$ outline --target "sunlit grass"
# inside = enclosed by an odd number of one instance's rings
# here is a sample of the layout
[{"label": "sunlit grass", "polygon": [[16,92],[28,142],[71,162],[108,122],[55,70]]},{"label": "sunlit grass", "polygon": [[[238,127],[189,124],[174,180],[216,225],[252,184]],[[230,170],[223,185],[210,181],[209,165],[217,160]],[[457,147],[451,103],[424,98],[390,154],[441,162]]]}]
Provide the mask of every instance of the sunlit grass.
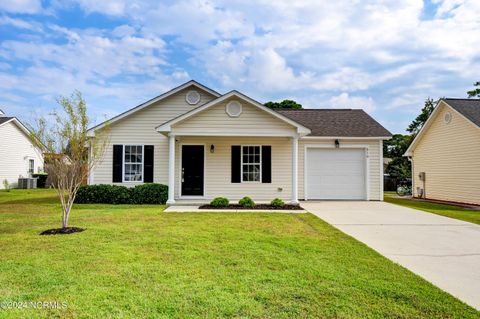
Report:
[{"label": "sunlit grass", "polygon": [[401,267],[384,258],[364,245],[347,236],[310,214],[240,213],[163,213],[163,206],[75,205],[70,225],[86,228],[85,232],[68,235],[39,236],[39,231],[61,226],[60,209],[52,190],[13,191],[9,193],[0,190],[0,301],[55,301],[68,303],[66,309],[47,309],[0,310],[1,318],[211,318],[227,317],[244,318],[299,318],[325,317],[344,318],[478,318],[478,312]]},{"label": "sunlit grass", "polygon": [[425,201],[415,200],[407,198],[398,197],[395,192],[385,192],[384,200],[390,203],[417,209],[436,214],[465,221],[473,223],[480,224],[480,210],[474,210],[451,205],[434,203]]}]

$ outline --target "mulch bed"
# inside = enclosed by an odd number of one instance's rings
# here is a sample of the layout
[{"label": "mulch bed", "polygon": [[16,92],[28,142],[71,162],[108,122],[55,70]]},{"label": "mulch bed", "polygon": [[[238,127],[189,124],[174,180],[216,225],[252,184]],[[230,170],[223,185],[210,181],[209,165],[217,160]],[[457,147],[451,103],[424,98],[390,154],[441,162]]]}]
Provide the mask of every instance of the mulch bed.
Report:
[{"label": "mulch bed", "polygon": [[275,207],[268,204],[258,204],[253,207],[254,208],[246,207],[242,206],[238,204],[231,204],[227,206],[223,207],[218,207],[207,204],[199,207],[199,209],[219,209],[217,210],[226,209],[235,209],[242,210],[240,209],[251,210],[257,210],[255,209],[262,210],[303,210],[302,206],[296,205],[286,204],[286,205],[279,207]]},{"label": "mulch bed", "polygon": [[66,234],[71,234],[84,231],[87,229],[75,227],[67,227],[65,228],[59,228],[46,230],[40,233],[40,235],[47,235]]}]

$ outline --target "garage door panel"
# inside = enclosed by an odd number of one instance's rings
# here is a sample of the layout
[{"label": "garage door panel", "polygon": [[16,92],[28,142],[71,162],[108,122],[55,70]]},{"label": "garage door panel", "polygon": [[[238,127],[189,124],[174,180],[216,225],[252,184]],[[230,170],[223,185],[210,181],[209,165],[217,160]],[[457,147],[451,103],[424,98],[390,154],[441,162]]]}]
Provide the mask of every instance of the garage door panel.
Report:
[{"label": "garage door panel", "polygon": [[307,195],[308,199],[345,199],[356,200],[366,199],[366,195],[365,178],[366,174],[365,169],[365,149],[331,149],[311,148],[307,150],[307,172],[306,180],[307,182]]}]

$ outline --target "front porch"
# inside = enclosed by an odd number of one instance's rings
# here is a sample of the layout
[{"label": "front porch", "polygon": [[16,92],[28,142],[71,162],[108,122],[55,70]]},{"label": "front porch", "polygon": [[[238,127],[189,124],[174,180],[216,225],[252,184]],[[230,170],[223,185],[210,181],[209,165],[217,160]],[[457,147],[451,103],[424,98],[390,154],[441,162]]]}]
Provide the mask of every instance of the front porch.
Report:
[{"label": "front porch", "polygon": [[169,144],[168,181],[169,191],[167,204],[187,206],[206,204],[216,197],[227,197],[232,203],[237,201],[244,196],[248,196],[258,203],[268,203],[275,198],[280,198],[288,203],[298,204],[298,136],[214,136],[210,135],[192,136],[168,134]]}]

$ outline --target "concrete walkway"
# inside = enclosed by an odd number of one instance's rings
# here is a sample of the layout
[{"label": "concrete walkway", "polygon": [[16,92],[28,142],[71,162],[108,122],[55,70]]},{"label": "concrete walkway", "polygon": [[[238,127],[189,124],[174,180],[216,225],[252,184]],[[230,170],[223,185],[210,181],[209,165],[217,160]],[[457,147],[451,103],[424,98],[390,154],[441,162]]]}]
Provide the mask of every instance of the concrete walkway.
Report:
[{"label": "concrete walkway", "polygon": [[480,311],[480,225],[473,224],[413,209],[382,202],[325,202],[305,202],[300,204],[306,209],[345,233],[364,243],[389,259],[403,266]]}]

